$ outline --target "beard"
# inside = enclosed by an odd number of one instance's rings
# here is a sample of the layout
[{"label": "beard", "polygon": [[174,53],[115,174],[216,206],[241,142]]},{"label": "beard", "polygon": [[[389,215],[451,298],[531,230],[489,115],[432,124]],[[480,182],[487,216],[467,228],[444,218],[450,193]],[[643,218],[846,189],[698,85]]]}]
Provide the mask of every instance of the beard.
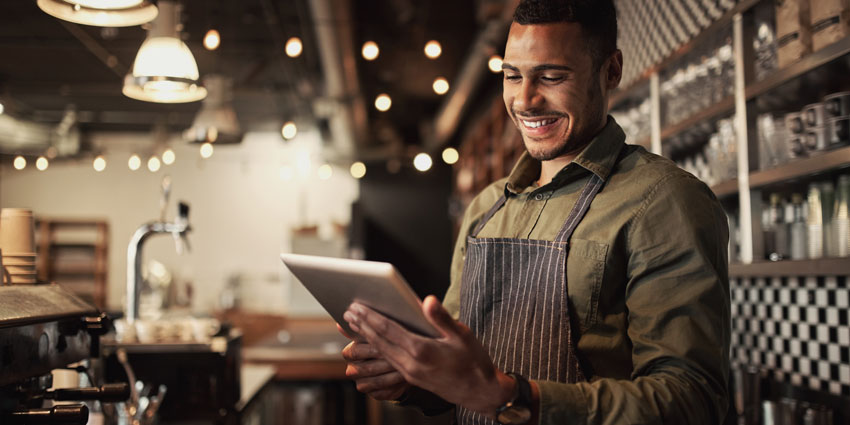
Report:
[{"label": "beard", "polygon": [[[564,139],[552,145],[539,144],[529,140],[523,135],[523,142],[526,149],[533,158],[539,161],[548,161],[569,154],[575,154],[588,145],[598,131],[597,124],[602,121],[603,107],[603,99],[601,89],[598,84],[589,84],[587,96],[588,101],[584,106],[581,115],[583,119],[579,121],[573,119],[572,115],[550,112],[525,114],[522,118],[530,118],[536,115],[545,116],[560,115],[562,119],[568,121],[561,125],[569,125],[569,130]],[[522,125],[516,112],[512,109],[511,113],[518,128]]]}]

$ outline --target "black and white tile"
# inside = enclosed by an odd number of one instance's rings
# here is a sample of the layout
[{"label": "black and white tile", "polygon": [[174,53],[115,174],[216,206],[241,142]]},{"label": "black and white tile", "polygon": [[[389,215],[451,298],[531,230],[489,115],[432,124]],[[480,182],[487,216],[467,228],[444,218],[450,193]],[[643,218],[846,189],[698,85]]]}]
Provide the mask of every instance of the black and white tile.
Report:
[{"label": "black and white tile", "polygon": [[732,295],[732,357],[734,363],[759,366],[769,371],[775,379],[799,386],[843,396],[850,396],[850,310],[850,290],[847,277],[784,277],[776,278],[731,279],[730,283]]}]

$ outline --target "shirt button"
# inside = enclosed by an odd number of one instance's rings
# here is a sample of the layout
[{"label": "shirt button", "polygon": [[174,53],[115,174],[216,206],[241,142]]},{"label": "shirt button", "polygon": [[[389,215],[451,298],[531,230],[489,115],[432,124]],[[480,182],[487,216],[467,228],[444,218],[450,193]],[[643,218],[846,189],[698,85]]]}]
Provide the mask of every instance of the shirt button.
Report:
[{"label": "shirt button", "polygon": [[539,201],[542,200],[543,200],[544,196],[542,193],[539,193],[535,195],[534,199]]}]

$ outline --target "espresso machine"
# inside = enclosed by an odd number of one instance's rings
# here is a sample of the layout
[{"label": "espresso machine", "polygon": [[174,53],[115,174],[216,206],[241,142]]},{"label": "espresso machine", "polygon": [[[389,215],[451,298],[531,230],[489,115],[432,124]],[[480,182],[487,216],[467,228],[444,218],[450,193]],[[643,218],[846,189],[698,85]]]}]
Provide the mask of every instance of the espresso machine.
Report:
[{"label": "espresso machine", "polygon": [[[109,321],[104,314],[56,284],[0,286],[0,425],[86,425],[89,420],[89,407],[83,402],[113,403],[126,401],[131,393],[127,383],[108,384],[100,386],[54,389],[52,370],[67,368],[98,356],[100,349],[100,338],[108,329]],[[85,374],[91,372],[84,366],[77,366],[76,370]]]}]

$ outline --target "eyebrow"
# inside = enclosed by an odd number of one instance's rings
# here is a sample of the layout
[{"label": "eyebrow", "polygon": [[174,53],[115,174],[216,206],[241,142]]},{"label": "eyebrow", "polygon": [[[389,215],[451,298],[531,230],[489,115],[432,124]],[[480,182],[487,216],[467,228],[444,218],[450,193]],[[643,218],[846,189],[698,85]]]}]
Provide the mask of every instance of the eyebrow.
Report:
[{"label": "eyebrow", "polygon": [[[543,64],[535,66],[530,70],[533,72],[549,71],[551,70],[562,71],[573,72],[573,69],[568,66],[563,65],[549,64]],[[502,68],[504,70],[509,70],[519,72],[518,68],[509,64],[503,63]]]}]

